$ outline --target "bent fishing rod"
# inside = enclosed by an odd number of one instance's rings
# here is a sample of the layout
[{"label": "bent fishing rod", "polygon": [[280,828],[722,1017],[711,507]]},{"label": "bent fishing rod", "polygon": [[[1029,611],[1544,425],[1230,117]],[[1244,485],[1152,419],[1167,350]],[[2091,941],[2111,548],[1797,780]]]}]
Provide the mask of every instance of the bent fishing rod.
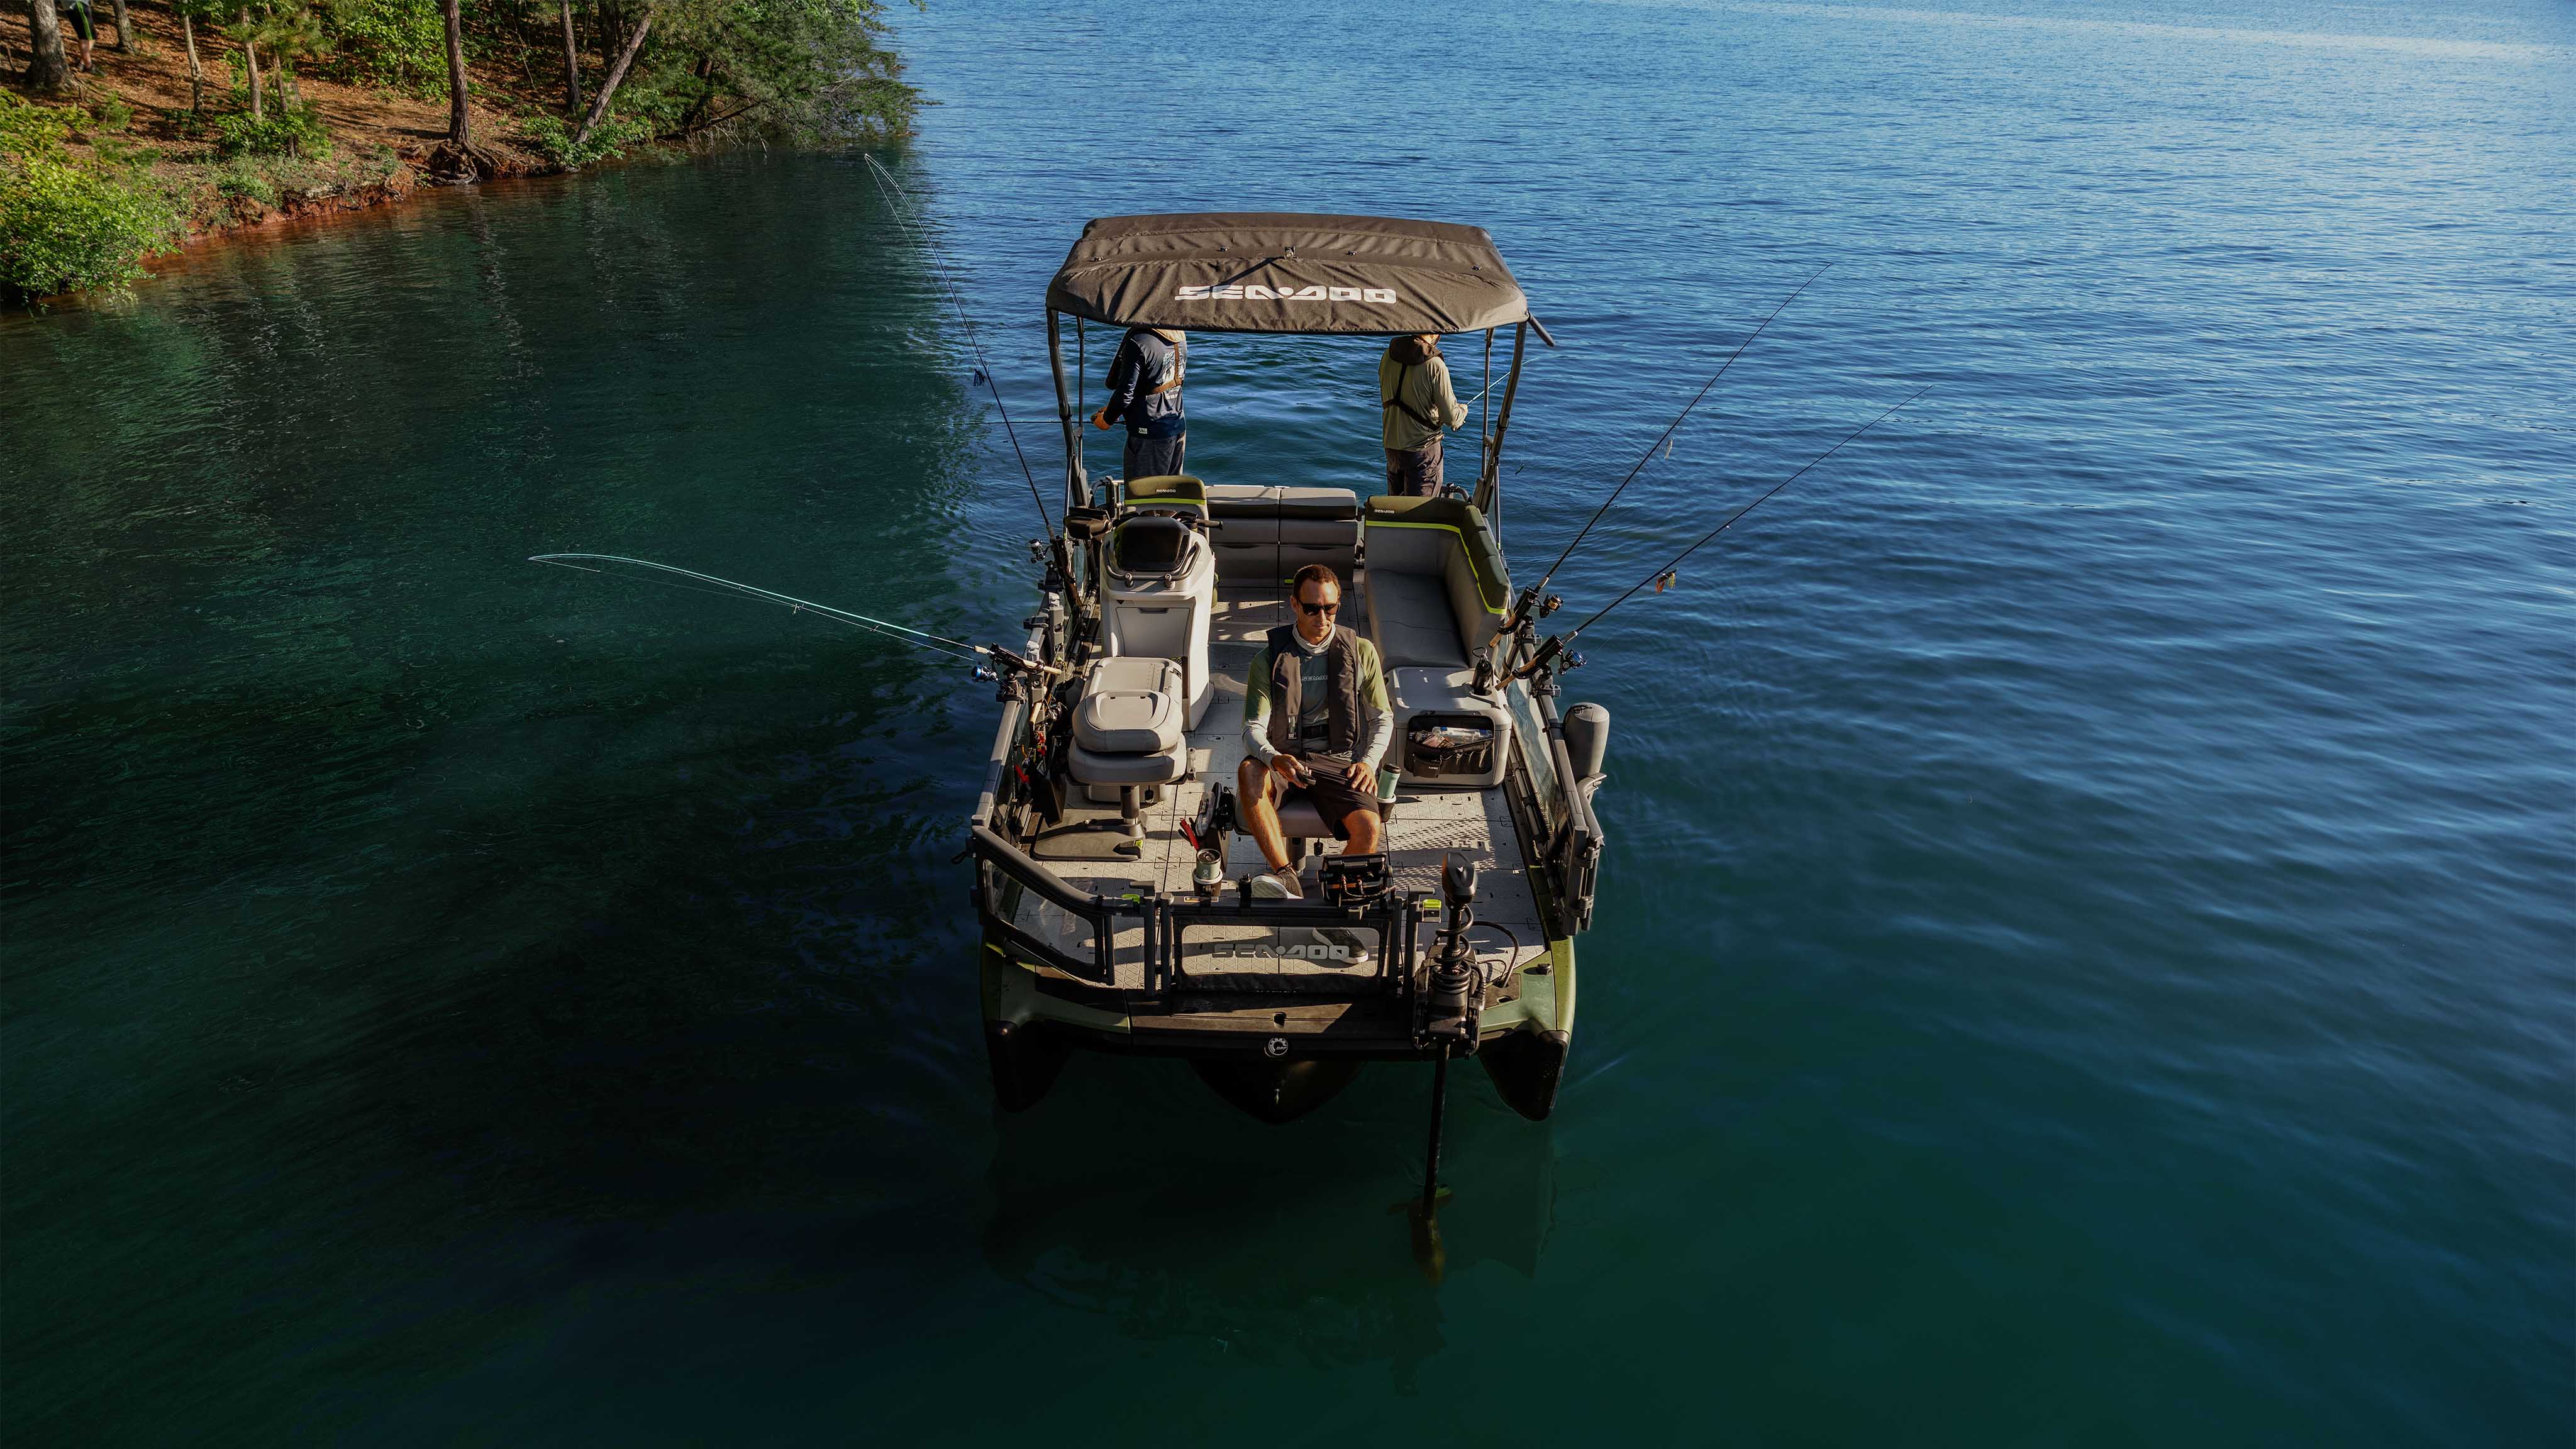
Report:
[{"label": "bent fishing rod", "polygon": [[992,667],[976,666],[978,679],[998,679],[1000,670],[1021,671],[1040,676],[1061,676],[1067,672],[1060,667],[1032,661],[999,645],[978,645],[693,570],[642,559],[591,553],[552,553],[529,557],[531,562],[695,592],[744,598],[789,608],[791,612],[808,613],[936,653],[973,663],[978,658],[992,661]]},{"label": "bent fishing rod", "polygon": [[1567,651],[1578,636],[1620,605],[1652,585],[1659,591],[1676,581],[1680,564],[1754,510],[1875,426],[1932,390],[1925,386],[1857,428],[1752,501],[1676,555],[1670,563],[1650,574],[1565,634],[1549,636],[1526,663],[1509,674],[1512,679],[1526,678],[1543,668],[1558,655]]},{"label": "bent fishing rod", "polygon": [[1537,585],[1523,591],[1502,629],[1507,632],[1517,626],[1529,610],[1546,597],[1547,586],[1557,571],[1660,448],[1667,448],[1677,431],[1722,376],[1776,318],[1835,263],[1826,262],[1791,292],[1738,346],[1660,435],[1653,441],[1617,487],[1610,493],[1542,576]]},{"label": "bent fishing rod", "polygon": [[931,267],[958,318],[976,362],[975,377],[991,394],[1044,526],[1051,551],[1058,542],[1056,528],[1016,434],[990,366],[983,353],[975,329],[948,274],[943,252],[908,215],[897,194],[900,190],[889,171],[871,155],[862,155],[896,218],[930,259]]}]

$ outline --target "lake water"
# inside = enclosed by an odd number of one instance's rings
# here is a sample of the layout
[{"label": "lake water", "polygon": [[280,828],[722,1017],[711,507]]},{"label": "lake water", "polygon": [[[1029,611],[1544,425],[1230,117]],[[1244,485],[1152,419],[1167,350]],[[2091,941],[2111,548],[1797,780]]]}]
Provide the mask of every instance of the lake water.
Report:
[{"label": "lake water", "polygon": [[[1453,1098],[1449,1280],[1424,1283],[1388,1210],[1418,1174],[1425,1074],[1375,1067],[1324,1112],[1281,1130],[1232,1114],[1177,1065],[1081,1058],[1038,1111],[1001,1120],[984,1084],[960,848],[992,705],[942,663],[746,606],[529,567],[541,549],[639,554],[992,639],[1025,613],[1029,499],[925,271],[852,155],[754,154],[470,193],[189,257],[127,299],[0,319],[6,676],[5,1365],[11,1437],[31,1443],[938,1443],[2549,1444],[2576,1428],[2576,13],[2559,3],[1874,6],[1812,3],[1124,7],[936,1],[900,31],[932,110],[894,164],[953,253],[1025,442],[1046,456],[1041,287],[1086,217],[1130,211],[1267,208],[1425,214],[1488,226],[1557,337],[1522,389],[1503,530],[1533,574],[1743,333],[1816,266],[1835,266],[1759,340],[1556,583],[1587,608],[1884,405],[1934,389],[1588,635],[1572,688],[1615,716],[1604,888],[1559,1115],[1522,1123],[1471,1072]],[[1367,483],[1377,468],[1370,346],[1202,337],[1192,359],[1192,464],[1214,480]]]}]

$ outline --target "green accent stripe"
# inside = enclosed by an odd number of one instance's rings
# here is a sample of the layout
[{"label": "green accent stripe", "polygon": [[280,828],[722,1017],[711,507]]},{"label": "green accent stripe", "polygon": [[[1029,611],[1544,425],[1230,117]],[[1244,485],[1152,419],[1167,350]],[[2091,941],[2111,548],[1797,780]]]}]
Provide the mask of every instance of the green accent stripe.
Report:
[{"label": "green accent stripe", "polygon": [[[1460,538],[1463,551],[1465,547],[1463,529],[1455,525],[1371,519],[1366,521],[1366,528],[1406,529],[1450,532]],[[1479,602],[1483,602],[1492,582],[1474,568],[1472,549],[1465,553],[1472,574],[1476,577],[1479,587]],[[1507,611],[1502,605],[1486,603],[1486,612],[1499,617]]]}]

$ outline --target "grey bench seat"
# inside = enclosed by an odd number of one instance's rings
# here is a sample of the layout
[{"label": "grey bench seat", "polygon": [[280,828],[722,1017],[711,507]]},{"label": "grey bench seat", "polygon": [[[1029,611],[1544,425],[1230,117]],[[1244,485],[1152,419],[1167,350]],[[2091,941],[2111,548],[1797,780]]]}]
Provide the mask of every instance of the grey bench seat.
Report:
[{"label": "grey bench seat", "polygon": [[[1499,783],[1506,766],[1512,721],[1499,696],[1478,695],[1472,688],[1471,657],[1497,634],[1510,585],[1498,550],[1480,512],[1464,502],[1442,498],[1380,497],[1368,500],[1365,518],[1368,626],[1385,668],[1397,735],[1391,759],[1402,767],[1404,784],[1429,788],[1486,787]],[[1410,749],[1412,724],[1424,716],[1426,725],[1482,724],[1493,732],[1494,746],[1487,769],[1468,775],[1446,769],[1436,776],[1416,768]]]}]

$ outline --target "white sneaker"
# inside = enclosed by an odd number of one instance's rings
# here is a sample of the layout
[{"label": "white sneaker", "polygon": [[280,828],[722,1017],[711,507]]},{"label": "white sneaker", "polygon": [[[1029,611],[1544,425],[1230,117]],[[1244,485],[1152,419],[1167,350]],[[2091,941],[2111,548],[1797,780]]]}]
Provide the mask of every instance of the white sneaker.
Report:
[{"label": "white sneaker", "polygon": [[1250,877],[1250,895],[1256,899],[1302,899],[1303,895],[1293,874],[1285,875],[1278,873],[1265,872]]}]

